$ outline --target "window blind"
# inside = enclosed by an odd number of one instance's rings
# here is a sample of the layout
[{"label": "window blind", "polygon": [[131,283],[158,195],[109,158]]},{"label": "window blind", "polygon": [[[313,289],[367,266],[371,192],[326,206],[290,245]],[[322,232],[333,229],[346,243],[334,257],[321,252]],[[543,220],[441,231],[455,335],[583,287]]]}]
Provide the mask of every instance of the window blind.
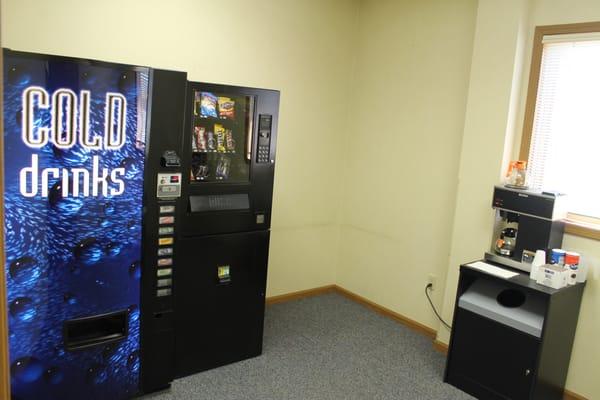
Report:
[{"label": "window blind", "polygon": [[[538,190],[556,190],[569,194],[570,212],[589,216],[600,217],[600,186],[598,179],[600,168],[600,37],[588,36],[587,40],[578,37],[571,41],[559,40],[545,40],[543,51],[529,159],[529,185]],[[557,35],[564,39],[565,35]]]}]

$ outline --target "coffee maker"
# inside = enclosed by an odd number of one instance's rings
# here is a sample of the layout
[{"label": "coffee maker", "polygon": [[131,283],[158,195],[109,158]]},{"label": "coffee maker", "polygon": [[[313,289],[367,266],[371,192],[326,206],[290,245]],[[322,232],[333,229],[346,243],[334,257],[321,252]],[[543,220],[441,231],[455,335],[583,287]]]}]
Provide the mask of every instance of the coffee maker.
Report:
[{"label": "coffee maker", "polygon": [[565,225],[563,220],[566,216],[566,195],[550,192],[537,192],[510,188],[502,186],[495,186],[493,196],[492,207],[496,212],[491,245],[489,251],[485,253],[485,259],[514,268],[529,272],[536,250],[544,249],[561,248]]}]

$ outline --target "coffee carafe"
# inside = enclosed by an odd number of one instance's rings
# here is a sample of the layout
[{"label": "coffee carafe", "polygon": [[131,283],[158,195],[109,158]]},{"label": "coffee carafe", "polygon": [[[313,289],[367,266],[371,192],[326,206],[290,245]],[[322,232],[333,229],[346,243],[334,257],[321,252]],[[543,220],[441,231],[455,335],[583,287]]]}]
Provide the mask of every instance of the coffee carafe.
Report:
[{"label": "coffee carafe", "polygon": [[511,257],[514,253],[516,246],[517,234],[518,230],[516,228],[512,228],[508,227],[510,228],[505,228],[501,231],[500,236],[496,241],[495,250],[496,253],[503,256]]}]

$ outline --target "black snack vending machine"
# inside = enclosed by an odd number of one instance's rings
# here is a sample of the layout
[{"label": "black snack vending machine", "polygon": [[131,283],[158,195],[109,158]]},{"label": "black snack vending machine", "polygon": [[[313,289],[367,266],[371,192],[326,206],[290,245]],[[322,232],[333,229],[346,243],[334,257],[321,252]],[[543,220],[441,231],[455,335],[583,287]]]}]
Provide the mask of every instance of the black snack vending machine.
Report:
[{"label": "black snack vending machine", "polygon": [[279,91],[188,82],[182,158],[183,186],[181,205],[177,206],[177,234],[178,239],[175,293],[176,314],[175,318],[176,376],[184,376],[261,354],[274,171],[276,136],[279,102]]}]

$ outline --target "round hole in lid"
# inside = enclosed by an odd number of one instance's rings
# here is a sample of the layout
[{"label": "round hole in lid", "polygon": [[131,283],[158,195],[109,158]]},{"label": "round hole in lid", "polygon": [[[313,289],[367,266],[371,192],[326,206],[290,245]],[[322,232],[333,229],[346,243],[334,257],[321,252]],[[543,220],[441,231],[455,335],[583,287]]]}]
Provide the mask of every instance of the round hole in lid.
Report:
[{"label": "round hole in lid", "polygon": [[506,289],[498,294],[497,298],[497,302],[501,305],[508,308],[514,308],[519,307],[524,304],[526,298],[525,294],[521,291],[516,289]]}]

